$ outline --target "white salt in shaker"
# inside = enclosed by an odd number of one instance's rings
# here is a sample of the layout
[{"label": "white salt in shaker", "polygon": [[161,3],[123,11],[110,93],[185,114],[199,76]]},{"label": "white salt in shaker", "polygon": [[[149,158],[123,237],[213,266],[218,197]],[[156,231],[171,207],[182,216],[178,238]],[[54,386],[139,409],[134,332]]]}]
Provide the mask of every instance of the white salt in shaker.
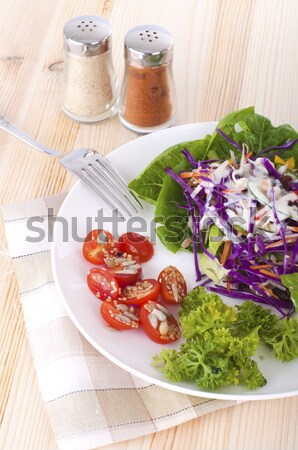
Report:
[{"label": "white salt in shaker", "polygon": [[62,108],[66,115],[72,119],[81,122],[97,122],[108,118],[117,112],[118,101],[115,76],[112,58],[111,41],[111,34],[112,30],[109,22],[98,16],[80,16],[72,19],[65,24],[63,32],[64,38],[65,57],[64,64],[64,79]]}]

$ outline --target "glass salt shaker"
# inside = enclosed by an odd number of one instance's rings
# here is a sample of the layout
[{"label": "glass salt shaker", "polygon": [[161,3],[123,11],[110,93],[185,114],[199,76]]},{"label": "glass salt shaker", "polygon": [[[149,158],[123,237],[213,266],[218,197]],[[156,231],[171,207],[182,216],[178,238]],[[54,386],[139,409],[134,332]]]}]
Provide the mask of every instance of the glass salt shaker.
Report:
[{"label": "glass salt shaker", "polygon": [[125,66],[125,70],[120,95],[119,114],[119,118],[122,124],[128,128],[138,133],[148,133],[174,125],[176,114],[176,97],[172,66],[173,56],[173,39],[170,33],[165,29],[159,26],[151,25],[142,25],[129,30],[125,36],[124,44]]},{"label": "glass salt shaker", "polygon": [[65,24],[63,32],[65,53],[64,68],[64,78],[62,108],[65,114],[73,120],[81,122],[97,122],[108,118],[116,113],[118,105],[118,101],[115,76],[112,58],[112,48],[111,36],[112,30],[109,22],[98,16],[80,16],[72,19]]}]

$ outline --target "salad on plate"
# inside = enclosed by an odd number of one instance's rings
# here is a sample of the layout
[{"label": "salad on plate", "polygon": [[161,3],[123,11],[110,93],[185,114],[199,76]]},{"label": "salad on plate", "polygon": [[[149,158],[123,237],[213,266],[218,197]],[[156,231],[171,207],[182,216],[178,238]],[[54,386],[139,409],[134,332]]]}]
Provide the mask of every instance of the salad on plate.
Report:
[{"label": "salad on plate", "polygon": [[[268,119],[255,113],[253,107],[229,114],[219,122],[213,135],[207,135],[204,139],[180,143],[166,150],[150,163],[129,185],[136,195],[155,206],[155,221],[158,225],[156,232],[162,244],[171,252],[185,251],[193,253],[193,275],[198,286],[188,293],[183,274],[174,266],[166,266],[155,279],[144,279],[146,268],[142,265],[154,256],[154,248],[148,239],[135,233],[126,232],[118,241],[106,230],[94,230],[86,237],[83,247],[83,257],[96,266],[89,270],[87,276],[88,287],[101,302],[100,313],[108,326],[121,331],[141,328],[153,342],[163,345],[178,342],[176,347],[164,348],[153,359],[153,366],[161,369],[166,377],[174,383],[193,379],[200,388],[217,389],[225,385],[243,383],[251,390],[264,386],[266,381],[255,359],[255,354],[261,346],[266,346],[279,361],[286,362],[298,357],[298,323],[295,317],[298,307],[298,133],[289,125],[274,127]],[[238,305],[228,307],[221,296],[237,299]]]},{"label": "salad on plate", "polygon": [[296,287],[298,280],[297,254],[298,250],[298,174],[296,167],[298,160],[298,133],[288,125],[273,127],[269,120],[255,113],[252,107],[229,115],[220,121],[213,135],[200,140],[183,143],[170,148],[157,157],[129,186],[135,193],[148,202],[155,204],[155,221],[159,224],[157,234],[161,242],[172,252],[184,249],[193,252],[196,281],[208,290],[231,297],[271,305],[283,316],[291,315],[298,306],[298,293]]}]

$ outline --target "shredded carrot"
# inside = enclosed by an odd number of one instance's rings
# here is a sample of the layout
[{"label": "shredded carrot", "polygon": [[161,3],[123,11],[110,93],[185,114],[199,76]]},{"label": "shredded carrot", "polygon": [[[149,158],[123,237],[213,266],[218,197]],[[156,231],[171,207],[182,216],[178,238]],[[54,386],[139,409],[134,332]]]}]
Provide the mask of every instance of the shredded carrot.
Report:
[{"label": "shredded carrot", "polygon": [[226,241],[224,245],[223,251],[220,258],[220,262],[223,266],[224,265],[230,255],[231,251],[231,241]]},{"label": "shredded carrot", "polygon": [[297,239],[297,237],[293,237],[289,236],[287,237],[286,235],[286,238],[285,238],[288,243],[294,243]]},{"label": "shredded carrot", "polygon": [[190,178],[195,174],[192,172],[184,172],[180,174],[180,177],[183,178]]},{"label": "shredded carrot", "polygon": [[232,188],[228,189],[222,190],[222,193],[230,193],[234,192],[238,193],[236,192],[241,192],[241,189],[237,188]]},{"label": "shredded carrot", "polygon": [[[266,249],[271,248],[273,248],[279,245],[283,244],[283,240],[279,240],[274,242],[270,244],[269,244],[265,247]],[[288,243],[292,243],[296,241],[297,239],[297,237],[286,236],[285,239]]]},{"label": "shredded carrot", "polygon": [[250,152],[245,155],[245,160],[248,160],[253,153],[251,150]]},{"label": "shredded carrot", "polygon": [[230,294],[231,286],[231,281],[230,277],[227,277],[227,290]]},{"label": "shredded carrot", "polygon": [[271,271],[263,269],[261,269],[260,272],[265,275],[269,276],[273,278],[280,279],[281,277],[281,276]]},{"label": "shredded carrot", "polygon": [[265,247],[266,249],[275,247],[282,244],[284,242],[281,240],[279,240],[274,242],[270,244],[269,244]]},{"label": "shredded carrot", "polygon": [[287,228],[295,232],[298,232],[298,227],[292,226],[288,226]]},{"label": "shredded carrot", "polygon": [[250,268],[254,270],[263,269],[271,268],[274,266],[271,264],[264,264],[260,265],[251,265]]},{"label": "shredded carrot", "polygon": [[262,289],[263,289],[266,294],[271,297],[273,297],[277,299],[278,299],[278,296],[275,295],[272,290],[266,287],[260,283],[258,283],[258,286]]},{"label": "shredded carrot", "polygon": [[267,210],[265,210],[262,214],[258,215],[255,215],[254,219],[257,220],[259,220],[265,216],[267,212]]}]

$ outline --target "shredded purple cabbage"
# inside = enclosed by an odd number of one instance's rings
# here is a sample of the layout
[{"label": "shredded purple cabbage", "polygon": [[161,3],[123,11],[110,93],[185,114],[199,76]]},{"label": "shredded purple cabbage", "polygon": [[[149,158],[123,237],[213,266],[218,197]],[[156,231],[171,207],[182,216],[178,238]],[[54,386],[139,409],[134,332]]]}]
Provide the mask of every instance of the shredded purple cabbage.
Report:
[{"label": "shredded purple cabbage", "polygon": [[272,166],[272,164],[268,158],[263,158],[263,163],[269,174],[273,177],[280,180],[281,176],[277,170]]},{"label": "shredded purple cabbage", "polygon": [[298,182],[294,182],[294,181],[290,184],[289,189],[289,190],[294,191],[298,191]]},{"label": "shredded purple cabbage", "polygon": [[[232,289],[228,290],[227,288],[221,286],[215,285],[217,286],[208,286],[207,289],[208,290],[231,298],[245,300],[252,300],[258,303],[267,304],[268,304],[264,298],[255,294],[254,293],[236,289]],[[287,302],[280,300],[276,300],[276,303],[280,309],[281,308],[288,309],[289,306]]]},{"label": "shredded purple cabbage", "polygon": [[181,152],[181,154],[185,156],[186,158],[194,168],[197,168],[198,166],[198,162],[195,161],[187,148],[184,148]]},{"label": "shredded purple cabbage", "polygon": [[234,141],[221,130],[218,128],[216,128],[217,133],[218,133],[228,142],[234,147],[241,151],[242,151],[242,147],[237,143]]},{"label": "shredded purple cabbage", "polygon": [[200,281],[202,276],[199,267],[198,257],[197,246],[197,240],[196,231],[194,225],[196,220],[194,212],[194,208],[191,203],[190,196],[186,196],[187,201],[193,224],[192,238],[193,248],[194,262],[196,274],[196,281]]},{"label": "shredded purple cabbage", "polygon": [[295,267],[296,257],[298,253],[298,239],[297,239],[294,246],[292,253],[290,265],[290,272],[294,272],[295,271]]},{"label": "shredded purple cabbage", "polygon": [[[276,202],[273,185],[270,191],[271,201],[271,210],[278,230],[274,234],[260,230],[256,231],[255,222],[257,213],[258,201],[251,195],[247,209],[249,214],[246,237],[242,230],[238,231],[231,222],[227,210],[233,211],[238,207],[239,202],[247,198],[247,194],[237,190],[230,196],[230,186],[242,177],[241,173],[232,175],[232,171],[227,170],[225,165],[215,178],[209,175],[219,166],[209,166],[214,162],[224,163],[218,160],[195,161],[187,149],[183,149],[181,153],[193,167],[192,174],[184,178],[167,166],[165,170],[168,175],[181,186],[185,196],[185,204],[176,204],[177,208],[187,210],[192,221],[192,228],[191,233],[196,280],[211,291],[245,300],[249,299],[272,306],[283,316],[289,315],[293,310],[293,303],[277,297],[270,288],[270,283],[281,286],[280,275],[295,272],[298,252],[298,239],[288,243],[286,238],[287,234],[286,226],[281,223],[276,207]],[[223,284],[215,286],[210,278],[202,274],[200,266],[199,253],[203,252],[213,261],[217,259],[216,255],[209,250],[209,232],[214,223],[222,232],[225,240],[230,240],[229,255],[220,263],[227,271],[227,277]],[[282,176],[275,168],[269,159],[272,150],[279,152],[292,148],[298,141],[298,138],[281,146],[271,147],[260,152],[258,157],[265,154],[262,159],[263,166],[267,169],[268,175],[275,180],[280,180]],[[234,147],[241,151],[241,164],[251,164],[250,174],[254,173],[253,159],[245,159],[245,149],[230,139],[222,130],[216,129],[219,134]],[[298,181],[293,181],[289,185],[288,192],[298,190]],[[282,261],[276,259],[275,254],[283,255]],[[273,238],[278,242],[273,246],[268,244],[273,242]],[[247,286],[244,291],[236,286]],[[192,182],[188,182],[188,177],[194,177]],[[225,245],[220,245],[219,255]],[[194,191],[199,184],[200,190]],[[229,281],[229,288],[224,285]],[[232,170],[238,170],[239,165]]]},{"label": "shredded purple cabbage", "polygon": [[288,260],[289,258],[287,244],[285,235],[285,231],[279,219],[277,211],[276,212],[275,199],[274,191],[272,188],[270,193],[271,195],[272,204],[272,208],[273,214],[277,224],[279,227],[281,239],[283,241],[284,251],[284,257],[283,274],[287,273]]},{"label": "shredded purple cabbage", "polygon": [[275,149],[278,151],[281,150],[281,152],[280,153],[286,150],[289,150],[293,148],[294,146],[298,141],[298,139],[294,139],[284,144],[277,146],[273,146],[263,150],[258,153],[257,157],[261,157],[262,155],[267,154],[266,157],[268,158],[277,154],[278,154],[277,152],[270,154],[270,157],[268,153],[272,150]]}]

